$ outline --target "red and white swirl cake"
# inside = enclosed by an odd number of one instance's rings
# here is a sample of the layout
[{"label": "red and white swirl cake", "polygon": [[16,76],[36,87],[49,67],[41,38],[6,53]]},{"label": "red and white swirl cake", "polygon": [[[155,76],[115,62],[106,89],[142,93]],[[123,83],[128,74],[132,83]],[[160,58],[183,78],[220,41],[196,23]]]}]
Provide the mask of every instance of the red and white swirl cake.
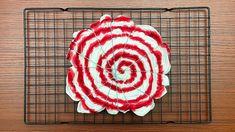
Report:
[{"label": "red and white swirl cake", "polygon": [[75,101],[79,101],[77,111],[81,113],[88,113],[99,112],[106,109],[109,114],[116,114],[120,111],[124,113],[131,110],[138,116],[144,116],[155,107],[154,99],[159,99],[167,92],[165,86],[169,85],[169,80],[166,74],[170,71],[169,53],[169,49],[167,45],[163,43],[160,35],[156,29],[148,25],[134,25],[134,22],[128,17],[121,15],[117,17],[113,20],[109,15],[103,15],[100,20],[90,25],[90,29],[86,29],[73,33],[74,39],[71,43],[67,58],[72,65],[69,69],[67,77],[66,93]]}]

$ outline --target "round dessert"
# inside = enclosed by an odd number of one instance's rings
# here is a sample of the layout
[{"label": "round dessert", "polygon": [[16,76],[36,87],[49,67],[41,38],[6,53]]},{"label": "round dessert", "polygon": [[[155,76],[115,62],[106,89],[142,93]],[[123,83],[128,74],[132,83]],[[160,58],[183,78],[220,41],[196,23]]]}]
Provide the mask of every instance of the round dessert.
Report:
[{"label": "round dessert", "polygon": [[156,29],[148,25],[135,25],[133,21],[128,17],[122,15],[118,16],[112,20],[112,17],[108,15],[103,15],[100,20],[92,24],[89,29],[78,31],[73,34],[74,38],[70,45],[69,51],[67,55],[67,58],[72,65],[68,70],[66,92],[74,101],[79,101],[77,111],[81,113],[90,113],[99,112],[106,109],[109,114],[117,114],[119,111],[125,113],[130,110],[139,116],[144,116],[155,107],[154,99],[158,99],[167,93],[165,86],[169,85],[169,80],[166,75],[170,70],[169,55],[170,51],[167,44],[163,43],[160,35]]}]

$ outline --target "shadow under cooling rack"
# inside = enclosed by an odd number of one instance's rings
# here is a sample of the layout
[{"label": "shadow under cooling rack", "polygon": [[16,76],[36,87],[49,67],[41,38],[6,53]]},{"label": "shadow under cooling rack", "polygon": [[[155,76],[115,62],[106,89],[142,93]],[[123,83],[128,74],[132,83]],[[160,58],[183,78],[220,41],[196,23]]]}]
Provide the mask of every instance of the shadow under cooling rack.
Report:
[{"label": "shadow under cooling rack", "polygon": [[[25,85],[24,118],[26,124],[85,123],[181,123],[206,123],[211,121],[211,86],[210,67],[211,63],[210,56],[210,15],[209,8],[205,7],[186,7],[182,8],[174,8],[170,9],[164,8],[124,8],[120,9],[112,8],[69,8],[65,9],[57,8],[28,8],[24,10],[25,63]],[[125,114],[120,113],[114,116],[110,115],[105,112],[90,114],[81,114],[76,112],[77,102],[72,101],[66,94],[65,89],[67,69],[70,65],[64,56],[67,54],[69,45],[72,39],[72,33],[81,29],[88,28],[91,23],[98,20],[102,14],[109,14],[114,17],[121,14],[131,17],[136,24],[147,24],[156,28],[162,36],[163,41],[169,44],[171,51],[170,57],[172,68],[168,75],[170,79],[170,84],[167,88],[168,93],[162,98],[155,101],[156,105],[154,109],[144,117],[135,116],[131,111]]]}]

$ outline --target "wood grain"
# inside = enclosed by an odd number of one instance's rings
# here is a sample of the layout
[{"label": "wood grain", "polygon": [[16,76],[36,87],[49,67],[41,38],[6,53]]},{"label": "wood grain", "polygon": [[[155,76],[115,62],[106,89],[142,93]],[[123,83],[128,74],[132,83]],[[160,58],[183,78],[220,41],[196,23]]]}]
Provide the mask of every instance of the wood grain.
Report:
[{"label": "wood grain", "polygon": [[[25,0],[5,0],[0,2],[0,60],[0,90],[0,130],[6,131],[11,130],[20,131],[31,131],[35,130],[50,131],[64,131],[69,130],[80,131],[85,130],[90,131],[94,130],[99,131],[124,131],[128,130],[137,131],[188,131],[235,131],[235,115],[234,111],[235,107],[234,103],[235,101],[235,58],[235,46],[234,42],[235,36],[235,16],[233,10],[235,5],[235,1],[223,1],[203,0],[195,1],[191,0],[187,1],[183,1],[177,0],[173,2],[169,0],[152,1],[142,0],[135,1],[119,0],[117,1],[113,0],[107,1],[103,0],[97,1],[73,0],[69,1],[63,0],[50,1],[46,0],[33,0],[29,1]],[[212,32],[211,36],[212,52],[212,107],[213,119],[212,123],[206,124],[195,124],[179,125],[175,124],[159,125],[79,125],[29,125],[25,125],[23,121],[23,91],[24,93],[23,84],[24,80],[23,65],[24,61],[23,56],[24,52],[23,47],[23,9],[27,7],[63,7],[61,8],[71,7],[139,7],[143,8],[148,7],[181,7],[184,6],[209,6],[211,9],[211,24]]]}]

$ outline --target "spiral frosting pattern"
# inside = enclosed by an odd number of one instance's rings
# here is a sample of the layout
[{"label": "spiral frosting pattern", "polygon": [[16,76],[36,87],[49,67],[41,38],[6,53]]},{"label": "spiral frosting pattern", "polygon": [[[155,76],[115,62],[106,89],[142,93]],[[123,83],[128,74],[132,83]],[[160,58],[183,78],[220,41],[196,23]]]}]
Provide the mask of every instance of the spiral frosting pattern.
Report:
[{"label": "spiral frosting pattern", "polygon": [[111,16],[107,15],[103,15],[100,20],[90,25],[90,29],[86,29],[73,33],[74,39],[71,43],[67,57],[72,65],[68,70],[66,90],[67,94],[75,101],[79,101],[77,111],[81,113],[88,113],[99,112],[106,109],[109,114],[117,114],[119,111],[125,113],[130,110],[139,116],[144,116],[155,107],[154,99],[159,99],[167,92],[165,86],[169,85],[169,80],[166,74],[170,71],[170,67],[169,57],[170,51],[167,44],[163,43],[160,35],[156,29],[148,25],[135,25],[131,19],[125,16],[121,15],[112,20]]}]

